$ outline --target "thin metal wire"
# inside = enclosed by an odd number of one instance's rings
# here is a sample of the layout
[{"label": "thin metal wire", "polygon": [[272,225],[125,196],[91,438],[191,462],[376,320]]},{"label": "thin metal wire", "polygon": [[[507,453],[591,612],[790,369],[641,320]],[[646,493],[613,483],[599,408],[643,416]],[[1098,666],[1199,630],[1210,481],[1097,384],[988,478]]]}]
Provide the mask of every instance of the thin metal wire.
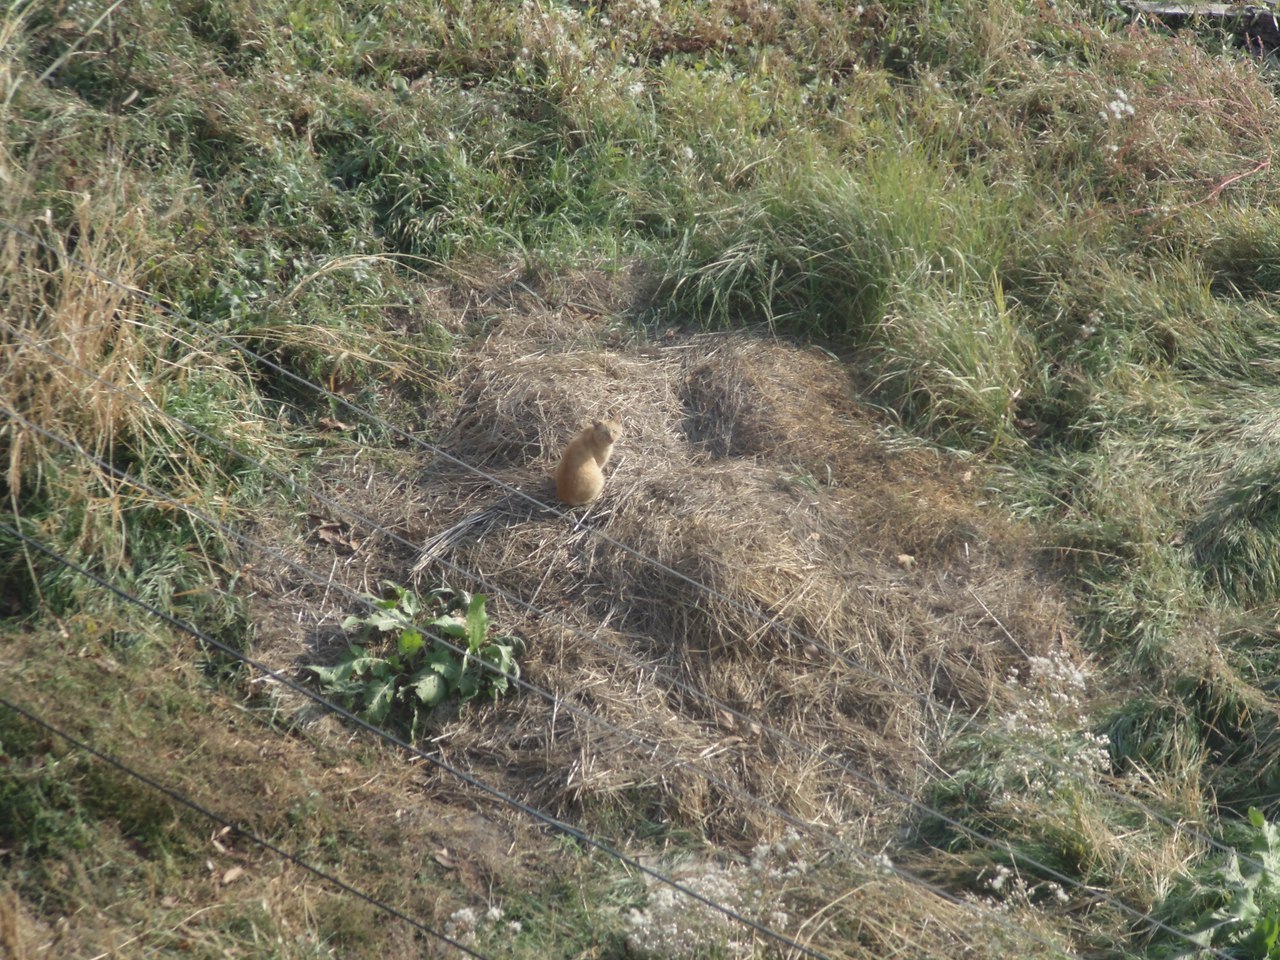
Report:
[{"label": "thin metal wire", "polygon": [[[359,512],[247,454],[227,442],[204,431],[161,408],[144,395],[110,382],[29,336],[15,330],[15,335],[63,364],[95,380],[112,392],[121,395],[180,426],[195,436],[214,445],[284,483],[291,489],[310,496],[345,515],[373,532],[378,532],[411,550],[417,550],[417,545]],[[850,767],[839,757],[812,746],[760,721],[669,673],[639,660],[635,655],[565,623],[567,629],[593,645],[651,672],[670,686],[705,702],[747,724],[756,726],[794,747],[836,764],[856,777],[865,778],[865,774]],[[1102,782],[1098,786],[1110,795],[1129,803],[1151,818],[1176,830],[1181,830],[1221,852],[1236,853],[1234,849],[1184,824],[1177,823],[1137,799]],[[434,561],[455,573],[483,584],[495,595],[518,605],[541,617],[563,621],[451,561],[441,557]],[[1026,753],[1083,783],[1084,775],[1031,745],[1025,745]],[[954,711],[929,696],[894,683],[894,688],[924,706],[939,708],[948,716],[955,717]],[[702,590],[718,598],[724,595],[705,585]],[[883,676],[865,667],[863,672],[879,679]],[[974,718],[964,718],[964,728],[973,727]],[[1242,860],[1263,866],[1242,853]],[[79,453],[91,456],[77,448],[69,447]],[[866,781],[881,789],[879,782]]]},{"label": "thin metal wire", "polygon": [[[630,554],[759,619],[768,626],[780,627],[790,635],[830,654],[848,666],[883,682],[924,705],[940,708],[948,715],[954,715],[951,710],[928,695],[909,689],[812,637],[807,636],[790,626],[749,607],[635,549],[596,528],[589,528],[592,533]],[[568,516],[564,512],[535,498],[495,476],[391,424],[374,414],[317,385],[298,376],[226,336],[216,334],[214,338],[225,343],[244,355],[255,360],[395,434],[475,474],[539,507],[562,516]],[[959,823],[909,797],[874,781],[837,758],[771,728],[766,728],[779,737],[830,762],[836,763],[849,773],[903,801],[922,809],[975,839],[1004,850],[1017,860],[1041,870],[1059,881],[1088,890],[1087,886],[1029,858],[1014,853],[1012,848]],[[108,283],[144,300],[167,317],[181,323],[186,321],[175,314],[162,303],[144,292],[124,284],[67,254],[56,250],[43,240],[7,222],[0,221],[0,225],[57,253]],[[1138,800],[1103,783],[1103,789],[1138,808],[1151,817],[1226,852],[1239,852],[1183,824],[1178,824]],[[144,397],[140,399],[161,414],[176,421],[205,439],[215,443],[297,487],[296,482],[235,449],[161,410]],[[314,489],[302,485],[303,489],[369,527],[413,548],[414,544],[344,506],[315,493]],[[1149,914],[1143,914],[1104,893],[1089,891],[1143,920],[1178,936],[1186,936],[1163,924]],[[1082,775],[1055,758],[1029,747],[1028,753],[1035,755],[1076,779],[1082,779]],[[759,722],[726,705],[720,704],[702,692],[685,687],[690,692],[710,701],[738,718],[760,726]],[[495,593],[536,612],[546,613],[499,589],[494,589]],[[437,561],[464,575],[484,583],[483,579],[442,559]],[[686,686],[674,678],[663,677],[676,686]],[[30,339],[23,338],[56,356],[54,352]],[[596,639],[580,634],[593,643],[602,643]],[[121,390],[115,385],[102,381],[111,389]],[[1249,861],[1248,855],[1241,855],[1242,860]],[[655,670],[655,676],[663,676]]]},{"label": "thin metal wire", "polygon": [[[1150,914],[1139,911],[1105,892],[1094,889],[1029,856],[1016,853],[1011,846],[972,828],[919,800],[877,781],[840,758],[774,730],[778,737],[807,752],[834,765],[872,788],[937,819],[976,841],[1006,854],[1016,863],[1025,864],[1062,883],[1089,893],[1096,901],[1107,902],[1136,919],[1172,935],[1189,939],[1187,935],[1165,924]],[[28,420],[6,406],[0,405],[0,412],[59,444],[126,482],[165,500],[205,523],[258,549],[289,566],[300,567],[278,552],[205,515],[201,511],[171,497],[149,484],[95,457],[71,442]],[[638,735],[625,733],[602,719],[551,693],[520,679],[521,685],[586,718],[639,741]],[[457,571],[475,579],[494,592],[542,617],[556,619],[554,615],[485,582],[483,578],[454,566]],[[956,903],[965,903],[944,890],[893,865],[889,868],[906,881],[920,885]],[[391,538],[409,544],[407,540],[373,521],[351,512],[371,529]],[[792,823],[792,817],[783,810],[747,793],[746,797]],[[232,453],[283,479],[288,479],[253,458],[226,447]],[[342,507],[306,485],[300,488],[328,505],[338,509]],[[837,840],[849,851],[877,865],[874,858],[845,841]],[[793,821],[806,830],[821,830],[819,826],[803,821]],[[564,623],[566,628],[589,640],[587,634]],[[718,780],[720,785],[736,794],[740,790]],[[360,595],[339,584],[334,585],[360,599]],[[211,442],[220,443],[216,438],[204,437]],[[1061,948],[1045,943],[1053,949]]]},{"label": "thin metal wire", "polygon": [[490,960],[487,956],[471,948],[448,935],[436,930],[360,889],[318,868],[276,844],[263,838],[236,822],[222,816],[138,770],[66,732],[28,709],[12,702],[0,694],[0,705],[61,738],[77,748],[212,821],[230,830],[241,837],[291,862],[320,879],[427,934],[440,940],[478,960]]},{"label": "thin metal wire", "polygon": [[[926,692],[916,691],[784,623],[662,563],[594,527],[586,527],[589,533],[617,546],[638,559],[677,578],[769,626],[779,626],[804,645],[824,651],[851,668],[920,703],[924,707],[942,711],[943,716],[955,718],[955,711]],[[545,503],[476,466],[387,422],[373,413],[284,368],[225,335],[213,333],[212,337],[237,351],[394,434],[453,463],[544,510],[563,517],[571,516],[555,506]],[[0,226],[58,255],[101,280],[141,300],[178,325],[191,323],[152,295],[124,283],[11,222],[0,219]],[[1237,855],[1244,861],[1260,868],[1262,863],[1185,823],[1179,823],[1135,797],[1100,781],[1099,788],[1149,817],[1221,852]],[[1081,783],[1086,782],[1082,772],[1027,743],[1025,752]],[[238,457],[244,454],[155,406],[149,399],[135,394],[142,402],[206,440],[218,444]],[[77,365],[15,329],[18,336],[117,392],[130,393]],[[374,529],[379,526],[342,505],[329,503]],[[718,702],[714,705],[747,722],[759,724],[748,716]],[[667,681],[705,699],[707,694],[689,688],[674,678],[664,677]],[[260,465],[294,487],[296,481]],[[393,539],[418,549],[398,535],[388,532]],[[436,561],[455,570],[461,569],[440,558]],[[964,718],[962,726],[972,726],[973,718]],[[595,643],[602,643],[594,638],[586,638]]]},{"label": "thin metal wire", "polygon": [[[751,608],[708,585],[688,576],[616,539],[598,528],[588,526],[589,533],[617,546],[644,562],[664,571],[769,626],[781,627],[789,636],[807,646],[828,653],[840,662],[933,710],[940,710],[945,717],[955,717],[954,710],[935,699],[931,693],[911,690],[885,674],[875,670],[757,609]],[[546,504],[478,467],[389,423],[372,412],[352,403],[319,385],[300,377],[225,335],[213,333],[213,338],[252,359],[392,433],[451,462],[547,511],[563,516],[569,515],[552,505]],[[58,255],[106,283],[140,299],[177,324],[190,325],[188,320],[148,293],[124,283],[11,222],[0,219],[0,226]],[[1261,868],[1260,862],[1187,824],[1177,822],[1137,798],[1102,781],[1097,784],[1103,791],[1140,811],[1146,816],[1221,852],[1238,856],[1244,861]],[[1027,753],[1080,783],[1087,782],[1082,772],[1027,743],[1024,747]],[[738,718],[757,723],[736,710],[716,704]],[[116,391],[122,389],[78,367]],[[50,348],[24,337],[28,341],[56,356]],[[217,441],[184,423],[187,428],[209,440]],[[172,417],[144,398],[146,402],[165,416]],[[964,718],[963,726],[972,726],[973,718]]]},{"label": "thin metal wire", "polygon": [[133,604],[218,651],[248,666],[292,691],[303,696],[352,724],[419,758],[473,788],[577,841],[592,847],[632,869],[662,883],[776,942],[819,960],[831,960],[826,955],[740,913],[645,865],[586,832],[518,799],[470,774],[455,767],[373,724],[268,666],[106,580],[5,522],[0,521],[0,532],[10,534],[64,566],[108,590],[121,599]]},{"label": "thin metal wire", "polygon": [[[318,585],[334,588],[372,609],[373,605],[369,598],[343,584],[333,582],[319,573],[291,560],[272,548],[211,517],[149,484],[97,458],[65,439],[0,405],[0,412],[84,458],[121,481],[151,494],[217,530],[311,578]],[[948,901],[987,916],[980,907],[915,874],[874,855],[843,837],[833,837],[820,825],[800,818],[734,784],[727,782],[693,762],[674,756],[674,767],[688,767],[730,794],[814,835],[861,860],[871,869],[893,873],[905,882],[919,886]],[[838,765],[847,773],[872,787],[939,817],[1017,859],[1009,846],[951,820],[939,812],[876,782],[857,769],[765,725],[765,729],[804,751]],[[635,742],[656,755],[664,748],[659,744],[623,728],[552,692],[516,676],[514,682],[548,701],[558,710],[562,708],[623,738]],[[1017,933],[1022,933],[1061,953],[1061,948],[1026,928],[1014,925],[994,913],[989,918]],[[532,614],[552,620],[557,618],[550,612],[525,604]],[[439,639],[458,655],[465,652],[446,638]],[[565,628],[590,641],[588,634],[560,621]],[[498,674],[497,668],[482,662],[482,667]],[[1022,858],[1029,865],[1040,866],[1033,861]],[[385,528],[377,527],[380,532],[391,535]],[[648,666],[636,660],[641,669]]]}]

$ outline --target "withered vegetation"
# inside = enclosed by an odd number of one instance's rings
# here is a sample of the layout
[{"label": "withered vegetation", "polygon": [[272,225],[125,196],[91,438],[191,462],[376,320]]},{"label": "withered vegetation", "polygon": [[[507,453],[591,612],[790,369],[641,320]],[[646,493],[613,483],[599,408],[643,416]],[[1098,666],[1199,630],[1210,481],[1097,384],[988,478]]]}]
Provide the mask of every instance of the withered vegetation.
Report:
[{"label": "withered vegetation", "polygon": [[[438,737],[472,769],[530,803],[570,818],[642,814],[739,846],[773,838],[784,827],[773,807],[860,844],[887,837],[907,811],[878,785],[912,794],[952,709],[966,716],[989,708],[1009,667],[1070,642],[1065,614],[1034,538],[982,505],[982,480],[973,467],[921,445],[894,443],[891,419],[858,401],[847,365],[821,350],[754,333],[637,335],[594,301],[619,297],[601,277],[586,275],[541,290],[498,281],[464,299],[488,316],[485,335],[462,343],[453,358],[443,422],[425,432],[442,437],[437,456],[426,446],[405,445],[394,453],[335,455],[322,471],[325,504],[312,507],[312,521],[349,524],[357,546],[343,551],[301,527],[270,532],[275,546],[292,538],[293,559],[330,575],[320,584],[258,559],[254,584],[269,588],[254,618],[281,624],[267,648],[274,665],[294,667],[330,650],[351,591],[377,591],[379,581],[407,582],[418,559],[412,547],[474,514],[492,514],[418,574],[413,586],[425,591],[443,583],[491,595],[503,629],[526,639],[525,680],[581,709],[577,715],[533,691],[441,722]],[[547,481],[563,443],[584,420],[619,415],[625,429],[600,500],[569,511],[555,501]],[[309,632],[292,629],[300,616],[314,625]]]},{"label": "withered vegetation", "polygon": [[[830,957],[1186,956],[1190,943],[1245,952],[1275,933],[1280,901],[1255,872],[1276,828],[1280,510],[1276,308],[1280,301],[1280,137],[1272,61],[1201,24],[1177,32],[1109,3],[727,0],[356,3],[350,0],[208,4],[53,0],[9,4],[0,25],[0,696],[490,957],[741,957],[797,954],[665,887],[639,863]],[[19,712],[0,708],[0,953],[28,956],[403,957],[449,949],[140,784]],[[413,751],[380,742],[240,658],[252,655],[313,693],[353,637],[340,626],[388,581],[425,595],[442,585],[486,594],[495,632],[520,637],[524,685],[502,697],[436,707]],[[602,498],[568,511],[551,496],[550,471],[575,428],[601,415],[624,424]],[[557,816],[635,859],[620,862],[507,802]]]}]

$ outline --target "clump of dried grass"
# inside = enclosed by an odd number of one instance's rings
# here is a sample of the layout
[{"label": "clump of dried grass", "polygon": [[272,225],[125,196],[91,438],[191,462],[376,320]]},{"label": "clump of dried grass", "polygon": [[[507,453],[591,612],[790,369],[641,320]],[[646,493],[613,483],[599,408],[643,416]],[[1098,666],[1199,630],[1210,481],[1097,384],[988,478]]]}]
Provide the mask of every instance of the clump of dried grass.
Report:
[{"label": "clump of dried grass", "polygon": [[[855,402],[845,366],[820,351],[741,334],[628,338],[596,315],[507,290],[487,336],[458,353],[448,421],[441,424],[446,452],[491,474],[488,480],[440,458],[405,476],[366,478],[360,507],[419,542],[483,509],[503,516],[474,539],[462,539],[416,583],[423,590],[439,582],[518,597],[493,603],[503,629],[526,638],[525,678],[565,698],[605,726],[529,694],[441,722],[445,742],[525,799],[562,815],[595,817],[634,828],[643,820],[688,824],[719,840],[749,843],[780,830],[779,812],[858,838],[890,828],[897,805],[878,785],[909,792],[942,727],[940,703],[975,712],[999,694],[1008,665],[1055,642],[1063,615],[1023,536],[977,506],[971,478],[957,464],[928,452],[890,452],[879,439],[877,418]],[[602,498],[574,514],[538,509],[502,488],[507,483],[554,507],[548,477],[563,444],[582,421],[605,414],[621,418],[624,429]],[[403,580],[417,558],[395,551],[365,559],[359,577]]]},{"label": "clump of dried grass", "polygon": [[[129,508],[142,492],[89,459],[127,467],[135,475],[151,481],[163,476],[173,497],[196,503],[219,502],[210,481],[224,469],[222,451],[212,451],[191,429],[160,412],[176,408],[185,420],[232,433],[245,443],[266,435],[247,376],[233,363],[179,330],[134,288],[138,273],[129,238],[143,212],[117,203],[106,184],[103,196],[87,193],[74,202],[75,229],[65,234],[46,223],[31,224],[38,240],[8,232],[0,243],[0,296],[5,300],[8,320],[0,336],[0,453],[10,510],[27,529],[53,535],[74,557],[95,557],[110,570],[131,566],[128,538]],[[235,488],[226,482],[215,485],[228,492]]]},{"label": "clump of dried grass", "polygon": [[[51,349],[113,383],[136,385],[144,338],[137,333],[147,311],[124,288],[137,277],[127,244],[119,241],[139,215],[93,197],[110,191],[110,184],[93,183],[93,194],[58,198],[72,209],[74,228],[64,233],[54,229],[52,213],[31,217],[31,209],[49,201],[38,188],[40,150],[30,145],[21,154],[11,144],[0,144],[0,175],[6,187],[0,194],[0,218],[37,232],[47,247],[8,229],[0,230],[0,297],[5,304],[5,322],[0,327],[0,403],[11,412],[0,422],[0,452],[3,456],[9,495],[16,498],[21,490],[23,477],[41,472],[49,457],[50,443],[16,424],[12,412],[78,441],[99,456],[107,452],[115,438],[137,427],[138,410],[91,383],[91,378],[51,356]],[[15,125],[15,101],[30,80],[20,69],[18,59],[0,56],[0,123]],[[21,49],[22,18],[14,15],[0,24],[0,50],[15,56]],[[123,285],[115,286],[74,262],[89,263]]]},{"label": "clump of dried grass", "polygon": [[[145,347],[137,331],[146,311],[124,288],[112,284],[73,263],[64,244],[52,253],[15,234],[5,232],[0,254],[3,258],[0,286],[9,310],[0,359],[0,397],[7,407],[65,435],[84,438],[99,455],[115,436],[138,429],[131,421],[140,415],[136,405],[124,403],[92,379],[94,374],[110,383],[133,388],[138,385],[141,358]],[[86,241],[77,252],[79,258],[96,258],[104,272],[128,282],[132,275],[131,265],[94,247],[97,231],[90,225],[91,205],[84,201],[78,208],[80,230]],[[19,490],[23,464],[22,451],[33,438],[21,435],[8,445],[8,477],[11,489]],[[70,363],[58,360],[52,353],[62,354]],[[92,373],[75,370],[71,363]]]},{"label": "clump of dried grass", "polygon": [[23,904],[14,892],[7,887],[0,889],[0,953],[14,960],[26,960],[32,953],[37,935],[43,932],[36,923],[31,920]]}]

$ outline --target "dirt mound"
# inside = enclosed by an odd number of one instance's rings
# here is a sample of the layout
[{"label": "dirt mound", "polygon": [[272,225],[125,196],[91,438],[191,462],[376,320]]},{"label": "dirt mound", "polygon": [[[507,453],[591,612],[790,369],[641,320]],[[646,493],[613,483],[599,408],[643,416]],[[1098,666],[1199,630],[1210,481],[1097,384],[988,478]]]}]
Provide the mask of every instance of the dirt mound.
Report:
[{"label": "dirt mound", "polygon": [[[865,839],[864,830],[892,825],[899,811],[877,783],[909,793],[946,720],[938,702],[971,714],[997,695],[1009,667],[1060,642],[1065,616],[1026,536],[978,505],[982,493],[969,467],[930,451],[893,441],[887,420],[857,402],[847,366],[820,350],[742,333],[642,335],[619,319],[616,288],[593,276],[548,292],[517,285],[469,293],[463,309],[442,299],[434,307],[447,321],[483,302],[487,329],[456,352],[450,407],[440,412],[436,435],[446,453],[484,471],[482,477],[445,457],[410,456],[333,470],[335,495],[417,544],[483,510],[491,513],[414,575],[422,591],[444,582],[489,594],[501,629],[525,638],[524,678],[571,703],[558,707],[530,692],[440,718],[439,740],[450,756],[527,801],[569,818],[585,814],[691,825],[722,841],[750,841],[781,829],[773,807]],[[602,498],[576,511],[538,509],[522,493],[554,506],[549,477],[563,444],[584,421],[610,415],[624,424]],[[419,557],[385,537],[372,537],[334,575],[361,590],[383,578],[406,584]],[[272,648],[280,659],[314,658],[294,632]],[[342,597],[331,597],[333,625],[344,614]]]}]

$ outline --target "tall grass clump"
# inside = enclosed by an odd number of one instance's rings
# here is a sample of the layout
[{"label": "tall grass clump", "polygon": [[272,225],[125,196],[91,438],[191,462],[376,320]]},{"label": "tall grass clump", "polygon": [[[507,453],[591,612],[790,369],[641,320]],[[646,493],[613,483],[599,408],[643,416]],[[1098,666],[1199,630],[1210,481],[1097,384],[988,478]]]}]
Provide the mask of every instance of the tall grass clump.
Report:
[{"label": "tall grass clump", "polygon": [[1211,497],[1192,528],[1190,537],[1196,558],[1208,583],[1234,601],[1249,606],[1274,602],[1280,598],[1280,458],[1273,442],[1251,449],[1236,463]]},{"label": "tall grass clump", "polygon": [[[47,248],[12,234],[0,249],[4,262],[0,290],[10,310],[0,365],[0,452],[6,468],[4,487],[7,511],[19,529],[100,573],[122,577],[122,584],[151,601],[169,604],[177,593],[199,587],[200,595],[217,579],[226,548],[220,535],[207,532],[123,474],[160,487],[176,501],[197,503],[216,513],[235,508],[254,487],[251,469],[165,415],[170,410],[230,439],[231,446],[264,454],[263,423],[244,373],[172,329],[169,320],[132,294],[127,234],[137,214],[86,199],[79,208],[74,254],[66,237],[36,225]],[[97,592],[95,587],[11,541],[3,547],[3,568],[15,583],[28,583],[27,603],[46,601],[62,606]],[[120,230],[98,230],[105,221]]]},{"label": "tall grass clump", "polygon": [[728,222],[708,224],[718,243],[688,235],[670,282],[677,307],[711,326],[763,323],[781,329],[860,338],[881,315],[891,279],[891,263],[875,215],[856,183],[842,176],[828,181],[783,182],[775,189],[756,191],[743,203],[713,216]]},{"label": "tall grass clump", "polygon": [[951,289],[974,278],[989,278],[1002,256],[999,201],[963,181],[956,180],[911,149],[846,167],[834,159],[820,156],[773,160],[758,186],[727,208],[706,212],[696,231],[690,230],[667,280],[677,307],[712,325],[764,322],[777,329],[859,344],[871,341],[892,297],[928,277]]},{"label": "tall grass clump", "polygon": [[1028,390],[1032,374],[1033,344],[1016,310],[1007,303],[997,281],[986,287],[968,283],[964,291],[950,290],[944,280],[927,277],[918,284],[903,284],[876,332],[871,364],[879,374],[873,391],[915,427],[943,443],[965,449],[992,448],[1003,442],[1019,442],[1020,436],[1014,424],[1023,392]]},{"label": "tall grass clump", "polygon": [[667,281],[676,307],[711,325],[766,323],[770,328],[867,348],[867,366],[874,372],[875,394],[920,430],[952,446],[981,449],[1011,438],[1021,396],[1028,390],[1035,345],[1023,313],[1006,301],[997,275],[1010,241],[1011,206],[1005,197],[947,173],[914,149],[843,165],[813,158],[813,170],[797,173],[777,161],[761,175],[762,184],[729,209],[706,213],[702,233],[691,232]]},{"label": "tall grass clump", "polygon": [[[165,409],[182,409],[212,429],[264,453],[262,418],[247,375],[234,361],[218,357],[197,337],[176,332],[163,312],[137,295],[144,269],[141,262],[155,249],[147,234],[147,210],[117,153],[78,153],[44,122],[45,93],[23,69],[22,19],[5,21],[0,123],[7,136],[0,159],[7,176],[0,202],[0,217],[27,235],[6,231],[0,246],[0,294],[6,305],[6,323],[0,335],[0,451],[6,514],[18,529],[100,573],[121,577],[123,584],[149,600],[167,605],[185,591],[221,628],[234,613],[208,589],[219,577],[227,545],[110,469],[163,485],[175,500],[230,510],[253,488],[250,472],[163,415]],[[65,611],[80,602],[106,604],[100,590],[7,536],[0,550],[0,568],[13,587],[7,605],[11,613],[30,613],[45,602]],[[49,190],[50,170],[64,177],[61,190]]]},{"label": "tall grass clump", "polygon": [[1257,208],[1225,211],[1226,215],[1201,218],[1201,238],[1203,263],[1212,276],[1214,290],[1230,296],[1266,299],[1280,294],[1280,212]]},{"label": "tall grass clump", "polygon": [[[387,83],[375,95],[341,77],[317,75],[298,66],[305,39],[327,40],[332,55],[354,43],[368,52],[367,34],[377,23],[352,24],[332,6],[304,31],[291,20],[277,31],[272,9],[225,11],[217,16],[176,17],[156,4],[119,7],[96,31],[72,16],[50,24],[37,17],[17,21],[31,68],[15,104],[12,136],[60,230],[69,228],[68,196],[94,184],[98,152],[110,149],[127,205],[147,216],[144,249],[137,249],[138,284],[202,325],[243,338],[292,371],[337,383],[381,376],[405,381],[434,365],[441,343],[426,324],[421,337],[391,336],[378,329],[382,305],[411,301],[404,278],[405,261],[375,238],[379,209],[340,177],[345,164],[356,163],[331,136],[349,131],[366,148],[416,161],[424,130],[439,129],[431,97],[403,103]],[[405,177],[403,165],[388,173],[387,189],[431,182]],[[399,193],[406,216],[422,214]],[[382,125],[365,122],[381,114]]]}]

